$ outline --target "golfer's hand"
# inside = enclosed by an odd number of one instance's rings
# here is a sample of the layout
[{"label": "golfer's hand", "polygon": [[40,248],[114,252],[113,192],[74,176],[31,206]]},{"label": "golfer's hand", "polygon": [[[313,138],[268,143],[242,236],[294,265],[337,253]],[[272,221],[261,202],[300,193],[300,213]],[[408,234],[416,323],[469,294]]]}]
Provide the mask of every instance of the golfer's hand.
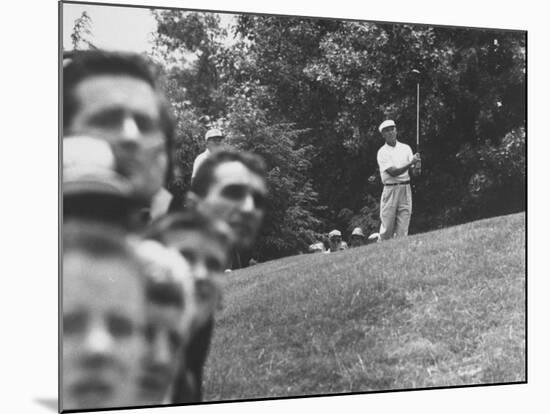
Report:
[{"label": "golfer's hand", "polygon": [[416,163],[421,161],[421,158],[419,153],[415,153],[417,154],[414,154],[411,162],[413,165],[416,164]]}]

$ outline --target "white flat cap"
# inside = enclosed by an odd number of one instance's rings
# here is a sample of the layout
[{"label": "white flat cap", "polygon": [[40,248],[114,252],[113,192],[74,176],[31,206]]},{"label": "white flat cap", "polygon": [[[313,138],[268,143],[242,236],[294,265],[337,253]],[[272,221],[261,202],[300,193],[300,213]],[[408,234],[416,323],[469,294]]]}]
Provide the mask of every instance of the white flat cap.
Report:
[{"label": "white flat cap", "polygon": [[364,237],[364,234],[361,228],[359,227],[355,227],[357,228],[354,228],[352,232],[352,236],[355,235],[361,236]]},{"label": "white flat cap", "polygon": [[338,230],[331,230],[333,231],[329,232],[329,238],[331,238],[337,236],[341,237],[341,232]]},{"label": "white flat cap", "polygon": [[224,137],[224,136],[221,130],[219,129],[214,128],[207,131],[207,132],[205,135],[205,140],[207,140],[214,137]]},{"label": "white flat cap", "polygon": [[392,120],[384,120],[380,125],[378,129],[379,129],[379,132],[382,132],[383,129],[392,126],[396,126],[395,122]]}]

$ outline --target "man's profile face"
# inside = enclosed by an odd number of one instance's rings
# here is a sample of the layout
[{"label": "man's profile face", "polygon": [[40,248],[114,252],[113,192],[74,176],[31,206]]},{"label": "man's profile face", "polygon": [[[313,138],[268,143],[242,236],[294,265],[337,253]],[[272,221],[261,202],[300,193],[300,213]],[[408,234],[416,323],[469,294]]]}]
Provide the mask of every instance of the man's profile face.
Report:
[{"label": "man's profile face", "polygon": [[79,409],[126,406],[135,403],[135,384],[139,363],[144,351],[142,328],[145,322],[145,305],[143,287],[134,273],[135,269],[128,265],[126,261],[114,258],[96,259],[77,252],[69,252],[64,255],[63,262],[63,359],[62,373],[63,409]]},{"label": "man's profile face", "polygon": [[145,328],[145,336],[147,343],[147,350],[142,361],[141,370],[138,380],[138,387],[136,400],[141,404],[159,404],[164,399],[175,376],[178,361],[181,355],[180,351],[183,344],[181,322],[183,307],[175,304],[162,304],[149,301],[147,305],[147,320]]},{"label": "man's profile face", "polygon": [[265,181],[262,177],[251,171],[239,161],[229,161],[219,164],[214,171],[214,179],[205,197],[199,200],[198,209],[208,216],[226,222],[232,231],[237,246],[246,248],[251,247],[259,230],[264,215],[264,211],[267,194],[267,189]]},{"label": "man's profile face", "polygon": [[382,135],[385,141],[388,145],[393,146],[396,144],[396,138],[397,134],[395,126],[391,126],[384,128],[382,131]]},{"label": "man's profile face", "polygon": [[78,107],[64,135],[75,134],[86,134],[100,137],[110,142],[116,155],[124,161],[126,173],[133,178],[148,196],[155,193],[162,187],[167,167],[167,159],[165,147],[165,139],[161,126],[160,106],[159,99],[155,91],[147,82],[131,76],[102,74],[88,77],[77,84],[73,92]]}]

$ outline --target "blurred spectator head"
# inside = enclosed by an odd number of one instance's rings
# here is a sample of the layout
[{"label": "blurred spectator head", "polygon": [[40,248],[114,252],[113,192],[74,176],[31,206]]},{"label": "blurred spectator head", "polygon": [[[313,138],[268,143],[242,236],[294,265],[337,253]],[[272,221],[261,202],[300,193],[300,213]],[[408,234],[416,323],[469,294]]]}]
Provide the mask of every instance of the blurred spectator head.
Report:
[{"label": "blurred spectator head", "polygon": [[110,145],[105,140],[87,136],[71,136],[63,140],[63,219],[80,218],[105,222],[125,228],[133,228],[139,225],[139,212],[142,205],[141,200],[135,196],[131,182],[116,171],[116,161]]},{"label": "blurred spectator head", "polygon": [[353,247],[357,247],[363,245],[365,241],[365,237],[363,232],[361,228],[359,227],[355,227],[357,228],[354,228],[350,237],[350,246]]},{"label": "blurred spectator head", "polygon": [[213,220],[195,211],[187,211],[166,216],[152,223],[145,237],[157,240],[180,253],[190,265],[191,271],[195,284],[195,300],[197,308],[197,313],[194,323],[200,324],[212,316],[221,299],[221,281],[223,277],[223,272],[227,265],[229,252],[232,242],[232,233],[227,224],[220,220]]},{"label": "blurred spectator head", "polygon": [[342,235],[340,231],[335,229],[335,230],[330,231],[328,235],[330,245],[331,244],[337,244],[341,242],[342,240]]},{"label": "blurred spectator head", "polygon": [[136,184],[135,188],[143,197],[151,198],[171,177],[171,153],[174,130],[174,124],[167,101],[160,89],[151,65],[141,56],[137,54],[95,50],[73,52],[67,55],[63,67],[63,137],[80,133],[100,137],[110,142],[117,157],[121,160],[120,167],[123,173],[131,178]]},{"label": "blurred spectator head", "polygon": [[367,240],[367,244],[375,243],[380,241],[380,234],[378,233],[374,233],[370,234]]},{"label": "blurred spectator head", "polygon": [[169,394],[170,387],[175,377],[179,360],[184,357],[184,349],[190,339],[191,322],[196,310],[193,298],[194,287],[190,269],[187,263],[176,251],[169,249],[154,240],[140,240],[135,242],[135,247],[138,255],[144,264],[146,276],[146,299],[147,319],[144,331],[147,345],[147,350],[142,361],[138,382],[136,401],[141,404],[148,405],[160,404]]},{"label": "blurred spectator head", "polygon": [[135,387],[139,364],[145,350],[145,345],[142,330],[145,323],[145,297],[144,286],[145,278],[142,266],[122,234],[109,226],[77,220],[70,220],[65,223],[63,230],[62,324],[62,408],[66,410],[128,406],[135,403]]},{"label": "blurred spectator head", "polygon": [[250,248],[254,242],[264,216],[267,198],[266,167],[262,158],[257,155],[247,152],[226,149],[215,152],[203,162],[199,168],[193,181],[188,196],[189,205],[211,218],[225,221],[233,232],[236,246],[240,248]]}]

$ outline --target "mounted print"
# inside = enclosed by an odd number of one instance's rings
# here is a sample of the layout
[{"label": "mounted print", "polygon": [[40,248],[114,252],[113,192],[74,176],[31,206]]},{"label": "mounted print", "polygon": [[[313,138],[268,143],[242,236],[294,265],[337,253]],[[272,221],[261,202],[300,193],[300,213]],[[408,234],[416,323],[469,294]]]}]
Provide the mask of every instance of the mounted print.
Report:
[{"label": "mounted print", "polygon": [[526,384],[526,31],[282,15],[74,2],[61,2],[60,87],[60,145],[62,149],[62,246],[60,352],[60,406],[65,413],[99,409],[151,407],[504,384]]}]

